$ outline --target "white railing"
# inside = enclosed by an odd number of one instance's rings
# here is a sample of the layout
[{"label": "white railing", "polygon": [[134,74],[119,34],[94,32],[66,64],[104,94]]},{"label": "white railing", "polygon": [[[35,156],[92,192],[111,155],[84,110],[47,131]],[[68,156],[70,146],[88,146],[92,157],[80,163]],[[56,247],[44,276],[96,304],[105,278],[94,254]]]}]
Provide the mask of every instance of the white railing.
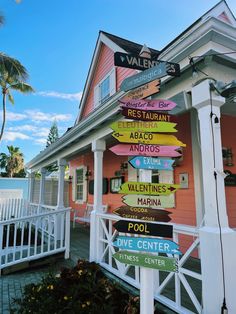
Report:
[{"label": "white railing", "polygon": [[53,212],[51,206],[46,211],[46,206],[44,206],[44,212],[27,216],[0,221],[0,244],[2,249],[0,251],[0,269],[25,261],[29,261],[33,260],[61,252],[65,252],[65,258],[69,258],[70,232],[70,208],[58,210],[57,211],[55,206]]},{"label": "white railing", "polygon": [[[195,257],[190,257],[194,250],[196,256],[198,252],[199,244],[198,230],[195,227],[173,224],[173,241],[180,244],[180,250],[182,247],[182,239],[184,235],[185,244],[183,248],[184,252],[181,256],[175,255],[174,257],[178,259],[179,268],[177,273],[168,273],[156,270],[154,271],[155,277],[155,299],[172,309],[178,313],[202,313],[202,309],[201,300],[199,300],[199,293],[201,296],[201,278],[200,263],[199,259]],[[100,236],[100,257],[97,259],[101,266],[138,289],[140,286],[140,268],[136,266],[126,265],[119,262],[111,256],[119,249],[113,247],[112,243],[115,239],[118,233],[113,227],[113,223],[118,220],[130,220],[112,215],[100,213],[96,215],[99,222]],[[173,255],[168,254],[168,256],[173,257]]]},{"label": "white railing", "polygon": [[0,221],[13,219],[14,218],[20,218],[26,216],[28,212],[28,201],[24,199],[20,198],[0,198]]}]

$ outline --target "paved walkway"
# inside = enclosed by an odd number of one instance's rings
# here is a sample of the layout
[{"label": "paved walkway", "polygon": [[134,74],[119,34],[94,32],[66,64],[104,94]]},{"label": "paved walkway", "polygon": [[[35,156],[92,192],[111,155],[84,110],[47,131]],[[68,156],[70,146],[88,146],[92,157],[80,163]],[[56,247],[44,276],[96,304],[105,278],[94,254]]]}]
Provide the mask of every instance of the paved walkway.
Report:
[{"label": "paved walkway", "polygon": [[[10,310],[12,306],[13,299],[18,298],[22,295],[25,285],[32,283],[38,283],[45,274],[50,273],[57,273],[64,267],[71,267],[75,266],[78,259],[80,258],[84,259],[88,259],[89,235],[89,229],[82,229],[77,225],[75,229],[71,229],[71,258],[67,260],[61,258],[56,261],[52,260],[51,263],[46,266],[40,267],[19,271],[16,273],[5,275],[0,276],[0,314],[10,314]],[[174,312],[159,304],[158,308],[161,314],[173,314]]]}]

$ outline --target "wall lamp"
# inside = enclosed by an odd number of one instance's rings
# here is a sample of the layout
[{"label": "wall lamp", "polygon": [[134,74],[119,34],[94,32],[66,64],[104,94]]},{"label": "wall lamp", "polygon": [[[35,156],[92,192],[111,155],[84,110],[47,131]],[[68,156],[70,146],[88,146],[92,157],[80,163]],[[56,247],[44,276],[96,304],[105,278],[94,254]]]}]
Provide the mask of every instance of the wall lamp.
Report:
[{"label": "wall lamp", "polygon": [[233,155],[232,148],[223,148],[222,151],[223,156],[224,164],[229,167],[234,166],[233,159]]},{"label": "wall lamp", "polygon": [[73,176],[69,175],[68,180],[69,184],[71,184],[73,179]]},{"label": "wall lamp", "polygon": [[89,177],[93,176],[92,175],[92,171],[88,169],[90,168],[87,167],[87,172],[86,170],[85,176],[86,180],[89,180]]}]

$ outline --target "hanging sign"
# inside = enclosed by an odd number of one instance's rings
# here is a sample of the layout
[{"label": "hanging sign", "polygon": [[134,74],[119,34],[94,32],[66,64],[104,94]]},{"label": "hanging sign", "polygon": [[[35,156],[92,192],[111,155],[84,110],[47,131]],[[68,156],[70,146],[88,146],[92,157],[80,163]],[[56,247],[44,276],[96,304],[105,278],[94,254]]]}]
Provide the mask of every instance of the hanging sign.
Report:
[{"label": "hanging sign", "polygon": [[143,85],[135,89],[129,91],[125,96],[126,98],[131,99],[142,99],[150,96],[159,92],[160,90],[160,85],[161,81],[158,79]]},{"label": "hanging sign", "polygon": [[122,202],[125,204],[133,207],[137,207],[148,208],[150,207],[154,209],[171,208],[175,207],[174,200],[174,199],[171,195],[169,196],[156,196],[138,195],[124,195],[122,198]]},{"label": "hanging sign", "polygon": [[119,52],[115,52],[114,57],[114,64],[121,67],[130,68],[139,70],[143,70],[151,68],[155,66],[158,66],[159,64],[164,62],[167,66],[167,74],[174,76],[178,76],[180,75],[180,71],[179,64],[169,62],[165,62],[165,61],[142,57],[136,54],[130,54]]},{"label": "hanging sign", "polygon": [[126,121],[119,121],[112,123],[109,127],[113,129],[114,131],[119,132],[124,131],[128,131],[133,130],[131,131],[151,132],[158,132],[163,133],[177,132],[176,128],[175,130],[176,123],[164,122],[156,122],[134,121],[130,121],[124,120]]},{"label": "hanging sign", "polygon": [[129,99],[125,97],[125,98],[120,99],[119,101],[122,107],[128,108],[145,110],[154,111],[169,111],[176,107],[178,105],[172,101],[168,100],[160,99],[155,99],[151,100],[147,99],[143,100],[144,99],[138,99],[132,100],[134,99]]},{"label": "hanging sign", "polygon": [[172,116],[167,114],[149,111],[141,110],[140,109],[124,108],[122,106],[121,114],[125,117],[129,119],[135,120],[150,121],[170,122],[175,122],[176,119]]},{"label": "hanging sign", "polygon": [[120,220],[113,224],[114,228],[119,232],[135,234],[139,234],[153,236],[172,238],[173,234],[173,226],[171,225],[160,224],[144,222],[140,222],[123,220]]},{"label": "hanging sign", "polygon": [[145,58],[138,55],[132,54],[128,54],[120,52],[115,52],[114,57],[114,62],[115,66],[119,66],[122,67],[135,69],[139,70],[143,70],[151,68],[154,66],[156,66],[161,62],[155,59]]},{"label": "hanging sign", "polygon": [[120,262],[126,264],[130,265],[139,266],[170,272],[177,272],[178,270],[178,263],[176,259],[167,257],[151,255],[152,254],[134,253],[126,251],[120,251],[113,254],[114,258]]},{"label": "hanging sign", "polygon": [[128,91],[135,88],[152,81],[156,79],[158,79],[168,75],[172,75],[175,71],[174,69],[170,70],[170,65],[167,64],[167,62],[162,62],[158,64],[158,65],[139,73],[124,79],[120,86],[120,89],[124,91]]},{"label": "hanging sign", "polygon": [[120,142],[125,143],[136,143],[151,144],[176,146],[180,146],[184,147],[187,145],[180,141],[174,136],[172,135],[160,134],[144,132],[132,131],[128,131],[130,132],[113,132],[112,135],[115,138]]},{"label": "hanging sign", "polygon": [[128,250],[141,251],[153,253],[158,252],[158,253],[173,254],[180,254],[182,253],[178,250],[179,248],[178,244],[170,240],[149,238],[145,237],[141,238],[134,237],[118,236],[115,242],[112,242],[113,246],[117,247],[123,250]]},{"label": "hanging sign", "polygon": [[155,145],[135,144],[118,144],[108,149],[110,150],[117,155],[136,156],[138,155],[143,156],[148,156],[167,157],[180,157],[181,153],[177,152],[176,150],[181,148],[178,146],[163,146]]},{"label": "hanging sign", "polygon": [[173,170],[173,168],[172,166],[174,162],[174,160],[170,159],[164,159],[149,157],[141,156],[137,156],[129,160],[129,162],[134,168],[139,169],[158,170]]},{"label": "hanging sign", "polygon": [[160,210],[151,208],[135,207],[125,206],[121,206],[113,211],[113,213],[119,216],[124,218],[137,219],[149,221],[155,221],[168,222],[172,219],[168,215],[172,213],[171,212],[164,210]]},{"label": "hanging sign", "polygon": [[175,192],[181,186],[176,184],[161,183],[157,183],[139,182],[127,181],[121,185],[120,189],[118,193],[127,194],[132,194],[153,195],[168,195]]}]

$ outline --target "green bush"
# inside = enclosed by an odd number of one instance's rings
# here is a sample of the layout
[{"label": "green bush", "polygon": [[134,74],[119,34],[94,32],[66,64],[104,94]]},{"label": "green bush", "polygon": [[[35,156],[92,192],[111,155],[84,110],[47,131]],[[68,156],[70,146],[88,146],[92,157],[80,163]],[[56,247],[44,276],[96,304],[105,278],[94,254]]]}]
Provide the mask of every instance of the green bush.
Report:
[{"label": "green bush", "polygon": [[119,288],[117,284],[105,277],[99,265],[82,260],[78,260],[77,266],[71,269],[65,268],[57,276],[50,274],[43,278],[41,282],[37,284],[26,285],[21,299],[14,300],[14,308],[11,313],[27,314],[25,313],[44,314],[48,313],[53,314],[67,313],[70,314],[100,314],[120,314],[124,313],[129,314],[134,314],[139,313],[139,298],[131,296]]}]

